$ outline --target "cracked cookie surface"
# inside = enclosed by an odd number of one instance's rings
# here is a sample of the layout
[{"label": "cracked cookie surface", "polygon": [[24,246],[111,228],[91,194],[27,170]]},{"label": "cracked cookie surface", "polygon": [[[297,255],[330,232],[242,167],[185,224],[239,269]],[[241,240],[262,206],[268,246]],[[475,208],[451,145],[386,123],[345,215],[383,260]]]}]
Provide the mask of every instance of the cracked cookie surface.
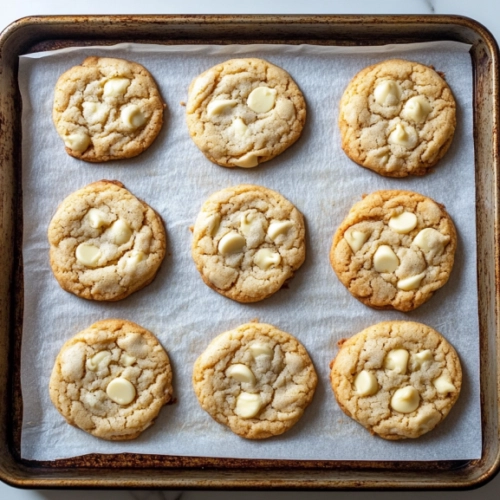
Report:
[{"label": "cracked cookie surface", "polygon": [[431,68],[418,63],[398,59],[394,59],[375,64],[360,71],[351,81],[345,91],[340,103],[339,125],[343,150],[353,161],[382,175],[393,177],[402,177],[410,175],[424,175],[443,157],[451,144],[456,125],[456,105],[452,92],[442,77]]},{"label": "cracked cookie surface", "polygon": [[163,123],[163,114],[165,106],[153,77],[144,67],[139,64],[121,59],[92,57],[87,57],[80,66],[73,67],[61,75],[56,85],[53,110],[53,119],[58,133],[63,140],[68,154],[76,158],[90,162],[100,162],[135,157],[149,147],[159,133]]},{"label": "cracked cookie surface", "polygon": [[194,142],[210,161],[222,166],[250,168],[275,157],[297,141],[301,134],[306,118],[306,105],[301,91],[286,71],[264,60],[253,58],[228,60],[209,69],[194,79],[189,88],[186,112],[189,132]]},{"label": "cracked cookie surface", "polygon": [[197,218],[193,231],[192,256],[197,268],[206,284],[219,293],[238,302],[254,302],[264,299],[279,290],[302,264],[305,258],[305,229],[303,217],[294,205],[277,192],[260,186],[244,184],[222,190],[211,195],[203,205]]},{"label": "cracked cookie surface", "polygon": [[317,376],[311,360],[305,348],[292,336],[269,324],[257,323],[247,323],[235,329],[221,334],[214,339],[195,363],[193,373],[193,386],[201,407],[206,411],[218,422],[227,426],[235,433],[247,439],[262,439],[281,434],[291,428],[300,418],[313,397],[317,383]]},{"label": "cracked cookie surface", "polygon": [[454,224],[443,206],[429,198],[415,192],[394,190],[390,191],[378,191],[366,196],[352,207],[348,215],[336,231],[330,252],[330,262],[339,279],[355,297],[365,304],[375,308],[408,311],[414,309],[430,299],[434,292],[447,282],[453,266],[457,239]]},{"label": "cracked cookie surface", "polygon": [[50,247],[50,264],[56,278],[63,289],[85,299],[104,301],[114,301],[122,299],[146,286],[154,279],[166,252],[166,235],[160,216],[144,202],[138,199],[118,182],[102,180],[89,185],[69,195],[58,208],[49,225],[48,236]]},{"label": "cracked cookie surface", "polygon": [[136,438],[146,429],[153,424],[162,406],[172,399],[172,373],[168,355],[152,333],[136,324],[126,320],[110,319],[95,323],[66,342],[57,356],[50,380],[49,388],[51,400],[57,409],[69,423],[99,438],[110,440],[127,440]]},{"label": "cracked cookie surface", "polygon": [[459,358],[455,350],[440,333],[423,324],[405,321],[387,321],[372,326],[346,340],[339,342],[340,350],[331,364],[330,382],[338,403],[345,413],[365,427],[373,434],[389,440],[416,438],[430,431],[446,417],[458,398],[462,382],[462,372]]}]

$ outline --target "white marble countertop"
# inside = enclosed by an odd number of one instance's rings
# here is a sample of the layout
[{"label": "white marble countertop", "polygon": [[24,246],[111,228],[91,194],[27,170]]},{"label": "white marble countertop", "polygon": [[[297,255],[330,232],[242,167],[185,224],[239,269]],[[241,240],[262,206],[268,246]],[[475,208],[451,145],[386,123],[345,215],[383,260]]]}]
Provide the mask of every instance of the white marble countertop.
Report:
[{"label": "white marble countertop", "polygon": [[[100,0],[87,0],[83,2],[69,2],[65,0],[43,0],[37,1],[17,0],[13,2],[3,2],[0,12],[0,31],[16,19],[30,15],[81,14],[456,14],[470,17],[485,25],[500,41],[500,2],[496,0],[406,0],[353,0],[341,3],[334,0],[253,0],[246,2],[237,2],[233,0],[185,0],[181,1],[163,0],[121,0],[117,2],[104,2]],[[228,500],[234,497],[234,492],[172,491],[83,491],[47,490],[41,491],[16,489],[0,482],[0,500],[66,500],[70,494],[72,500],[92,499],[97,500],[108,498],[130,500],[134,499],[145,500],[175,499],[192,500]],[[497,500],[500,496],[500,474],[493,480],[478,490],[459,492],[337,492],[333,494],[339,499],[360,500],[453,500],[470,499]],[[331,498],[332,493],[320,492],[238,492],[239,500],[248,500],[258,495],[262,500],[319,500]]]}]

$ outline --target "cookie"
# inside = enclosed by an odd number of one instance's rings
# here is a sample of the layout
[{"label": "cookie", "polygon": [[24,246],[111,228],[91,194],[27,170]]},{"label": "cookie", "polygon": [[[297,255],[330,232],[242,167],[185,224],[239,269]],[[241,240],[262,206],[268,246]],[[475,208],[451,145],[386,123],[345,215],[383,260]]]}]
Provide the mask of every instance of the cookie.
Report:
[{"label": "cookie", "polygon": [[408,312],[430,299],[434,292],[447,282],[453,266],[457,239],[454,225],[444,206],[416,192],[395,190],[391,191],[378,191],[366,196],[352,207],[348,215],[335,233],[330,253],[330,262],[339,279],[355,297],[368,306],[380,309],[395,309]]},{"label": "cookie", "polygon": [[198,216],[193,230],[192,255],[197,268],[206,284],[219,293],[238,302],[256,302],[274,294],[294,273],[302,264],[305,258],[305,227],[302,215],[290,202],[277,192],[260,186],[243,184],[216,192],[204,203]]},{"label": "cookie", "polygon": [[227,426],[236,434],[248,439],[262,439],[281,434],[287,431],[298,421],[313,398],[317,382],[317,376],[311,360],[305,348],[292,336],[269,324],[257,323],[249,323],[221,334],[214,339],[195,363],[193,373],[193,386],[200,405],[216,421]]},{"label": "cookie", "polygon": [[172,372],[168,356],[154,335],[147,330],[132,322],[118,319],[109,319],[95,323],[66,342],[57,356],[50,380],[49,390],[51,401],[67,422],[97,437],[108,440],[127,440],[134,439],[153,424],[162,406],[172,399]]},{"label": "cookie", "polygon": [[91,184],[69,195],[58,208],[49,225],[48,238],[50,245],[50,265],[57,280],[63,289],[85,299],[103,301],[114,301],[122,299],[146,286],[154,279],[166,252],[166,236],[161,217],[144,202],[138,199],[117,181],[102,180]]},{"label": "cookie", "polygon": [[189,88],[186,113],[189,132],[194,142],[210,161],[222,166],[250,168],[277,156],[298,140],[303,129],[306,117],[306,105],[301,91],[286,71],[262,59],[249,58],[228,60],[209,69],[194,79]]},{"label": "cookie", "polygon": [[354,77],[346,88],[340,103],[339,125],[343,150],[353,161],[384,176],[395,177],[404,177],[410,175],[424,175],[441,159],[451,145],[456,125],[456,105],[452,92],[443,78],[430,67],[414,62],[398,59],[384,61],[365,68]]},{"label": "cookie", "polygon": [[405,321],[387,321],[369,327],[347,340],[339,342],[340,350],[331,364],[330,382],[338,404],[345,413],[365,427],[373,434],[389,440],[416,438],[434,429],[448,414],[459,396],[462,382],[462,372],[459,358],[455,350],[440,333],[421,323]]},{"label": "cookie", "polygon": [[139,64],[121,59],[97,57],[87,57],[80,66],[73,67],[60,76],[56,85],[53,109],[53,118],[58,134],[62,138],[68,154],[76,158],[90,162],[102,162],[133,157],[138,155],[148,148],[161,130],[165,105],[154,80],[150,73]]}]

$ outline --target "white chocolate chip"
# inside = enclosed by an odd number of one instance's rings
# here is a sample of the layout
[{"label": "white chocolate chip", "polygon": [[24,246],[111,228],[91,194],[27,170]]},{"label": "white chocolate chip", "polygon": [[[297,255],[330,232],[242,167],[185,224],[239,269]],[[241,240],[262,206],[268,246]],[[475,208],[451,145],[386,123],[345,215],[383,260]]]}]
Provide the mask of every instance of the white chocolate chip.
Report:
[{"label": "white chocolate chip", "polygon": [[275,89],[271,89],[267,87],[257,87],[252,91],[248,97],[247,101],[247,105],[256,113],[265,113],[269,111],[274,107],[276,99],[276,95],[277,91]]},{"label": "white chocolate chip", "polygon": [[429,362],[433,360],[433,356],[430,350],[428,348],[427,350],[421,351],[415,354],[414,357],[414,361],[417,368],[421,368],[424,364]]},{"label": "white chocolate chip", "polygon": [[70,149],[77,152],[82,153],[87,150],[90,144],[90,138],[87,133],[83,132],[76,132],[65,137],[64,142],[65,146]]},{"label": "white chocolate chip", "polygon": [[232,163],[237,166],[248,168],[254,167],[258,165],[258,156],[251,152],[250,152],[237,159],[232,160]]},{"label": "white chocolate chip", "polygon": [[111,359],[111,353],[108,351],[100,351],[91,358],[87,360],[86,365],[87,369],[93,371],[97,371],[108,366]]},{"label": "white chocolate chip", "polygon": [[99,123],[103,123],[106,119],[109,112],[109,106],[103,103],[93,102],[83,102],[82,106],[83,108],[83,115],[86,121],[91,125]]},{"label": "white chocolate chip", "polygon": [[77,261],[84,265],[88,267],[96,267],[101,256],[101,252],[100,249],[93,245],[86,243],[82,243],[77,247],[76,252],[76,257]]},{"label": "white chocolate chip", "polygon": [[395,129],[391,133],[388,138],[388,142],[391,144],[404,147],[407,149],[413,149],[417,145],[418,141],[418,136],[416,131],[414,127],[400,123],[398,123]]},{"label": "white chocolate chip", "polygon": [[222,237],[219,243],[218,248],[219,252],[223,254],[232,254],[241,252],[246,243],[245,238],[235,231],[231,231]]},{"label": "white chocolate chip", "polygon": [[276,112],[279,117],[285,120],[292,120],[295,116],[295,108],[292,101],[285,99],[279,99],[276,104]]},{"label": "white chocolate chip", "polygon": [[251,230],[251,224],[254,219],[255,221],[255,213],[251,212],[250,213],[246,213],[242,214],[240,221],[240,229],[243,234],[248,237]]},{"label": "white chocolate chip", "polygon": [[231,127],[237,137],[241,137],[245,135],[248,129],[247,125],[245,123],[242,119],[238,117],[238,118],[234,119],[233,123],[232,123]]},{"label": "white chocolate chip", "polygon": [[127,89],[130,84],[130,79],[117,77],[109,80],[105,83],[103,91],[103,98],[110,97],[120,97],[124,95]]},{"label": "white chocolate chip", "polygon": [[136,358],[125,353],[123,353],[121,357],[121,362],[123,365],[127,367],[132,365],[136,362]]},{"label": "white chocolate chip", "polygon": [[390,246],[386,245],[380,245],[374,255],[373,261],[375,270],[381,273],[391,273],[395,271],[399,265],[399,260],[398,258]]},{"label": "white chocolate chip", "polygon": [[237,105],[239,101],[235,100],[219,99],[221,100],[214,100],[209,103],[207,107],[207,115],[210,117],[223,113]]},{"label": "white chocolate chip", "polygon": [[359,396],[369,396],[373,395],[377,392],[379,388],[377,380],[373,373],[365,370],[362,370],[356,377],[354,381],[356,392]]},{"label": "white chocolate chip", "polygon": [[234,364],[229,367],[226,371],[226,376],[234,379],[241,383],[248,383],[254,385],[255,383],[255,377],[253,373],[246,365],[242,364]]},{"label": "white chocolate chip", "polygon": [[294,225],[293,221],[288,220],[288,221],[273,222],[269,225],[267,233],[268,237],[274,242],[279,236],[287,233],[290,228]]},{"label": "white chocolate chip", "polygon": [[106,392],[109,398],[116,403],[122,405],[127,405],[133,401],[136,395],[136,390],[134,386],[131,382],[124,378],[119,377],[112,380],[108,385],[106,389]]},{"label": "white chocolate chip", "polygon": [[146,118],[139,107],[135,104],[131,104],[123,108],[120,115],[122,123],[127,129],[134,130],[142,126],[146,123]]},{"label": "white chocolate chip", "polygon": [[361,249],[363,245],[367,240],[369,236],[367,233],[358,230],[348,229],[344,234],[344,238],[354,253]]},{"label": "white chocolate chip", "polygon": [[433,251],[438,255],[442,252],[450,240],[450,237],[443,235],[438,231],[432,228],[425,228],[418,233],[414,239],[413,242],[425,252],[429,252]]},{"label": "white chocolate chip", "polygon": [[273,355],[273,351],[269,345],[259,342],[255,342],[250,345],[249,349],[254,359],[256,359],[259,357],[270,357]]},{"label": "white chocolate chip", "polygon": [[281,255],[277,252],[272,251],[268,248],[264,248],[257,251],[254,257],[254,261],[261,270],[266,270],[273,266],[277,266],[281,261]]},{"label": "white chocolate chip", "polygon": [[252,418],[258,414],[262,406],[262,401],[259,395],[245,392],[241,392],[238,396],[236,400],[235,414],[242,418]]},{"label": "white chocolate chip", "polygon": [[374,92],[375,101],[382,106],[397,106],[400,102],[402,92],[400,86],[396,81],[390,80],[385,80],[378,84],[375,89]]},{"label": "white chocolate chip", "polygon": [[419,287],[421,283],[421,282],[425,276],[425,272],[423,272],[423,273],[403,279],[399,280],[396,287],[404,291],[410,291],[415,289]]},{"label": "white chocolate chip", "polygon": [[389,351],[385,358],[384,363],[384,368],[387,370],[393,370],[401,374],[406,374],[409,357],[409,352],[404,349],[396,349]]},{"label": "white chocolate chip", "polygon": [[111,226],[108,233],[112,241],[117,245],[121,245],[129,241],[132,235],[132,232],[127,222],[121,219],[117,219]]},{"label": "white chocolate chip", "polygon": [[146,255],[141,251],[133,250],[127,258],[126,265],[127,270],[131,271],[137,268],[137,265],[141,262],[145,260]]},{"label": "white chocolate chip", "polygon": [[431,111],[432,107],[426,97],[422,95],[418,95],[411,98],[406,102],[403,108],[402,113],[403,118],[409,121],[413,121],[417,123],[422,123],[427,117]]},{"label": "white chocolate chip", "polygon": [[394,231],[401,234],[406,234],[412,231],[416,227],[417,223],[417,218],[415,214],[410,212],[405,212],[393,217],[389,220],[389,227]]},{"label": "white chocolate chip", "polygon": [[390,403],[391,407],[395,410],[401,413],[410,413],[417,409],[419,405],[420,401],[420,397],[418,392],[413,386],[408,386],[397,390],[392,397]]},{"label": "white chocolate chip", "polygon": [[99,228],[103,226],[107,225],[106,214],[100,210],[95,208],[91,208],[87,213],[86,215],[88,219],[89,223],[89,225],[93,228]]},{"label": "white chocolate chip", "polygon": [[221,217],[220,214],[216,213],[212,214],[205,217],[204,225],[206,228],[207,232],[209,236],[214,237],[218,230],[220,226]]},{"label": "white chocolate chip", "polygon": [[443,374],[432,382],[439,394],[446,394],[450,392],[455,392],[456,390],[455,386],[452,384],[450,376],[447,374]]}]

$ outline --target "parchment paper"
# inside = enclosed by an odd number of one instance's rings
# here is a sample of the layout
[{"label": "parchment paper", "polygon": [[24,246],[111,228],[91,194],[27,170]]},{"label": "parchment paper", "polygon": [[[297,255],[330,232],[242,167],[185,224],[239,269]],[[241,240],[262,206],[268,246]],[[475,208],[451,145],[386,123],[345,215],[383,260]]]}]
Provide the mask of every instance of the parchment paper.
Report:
[{"label": "parchment paper", "polygon": [[[479,348],[476,274],[474,158],[472,127],[472,68],[467,46],[451,42],[418,45],[354,48],[272,45],[222,46],[162,46],[123,44],[112,47],[79,48],[20,57],[19,81],[23,103],[23,170],[24,236],[23,245],[25,300],[22,348],[22,385],[23,403],[22,458],[48,460],[90,453],[130,452],[175,455],[254,458],[374,460],[427,460],[472,459],[481,457],[481,433],[478,360]],[[390,443],[375,437],[342,413],[335,401],[328,382],[329,364],[337,351],[336,342],[374,323],[392,319],[418,320],[439,330],[456,348],[463,362],[464,380],[461,395],[453,411],[436,430],[417,440]],[[410,189],[444,202],[458,229],[458,246],[455,264],[449,283],[428,302],[410,314],[372,310],[351,297],[329,266],[328,254],[333,233],[360,195],[380,189]],[[116,443],[100,440],[66,424],[49,400],[48,383],[55,357],[65,341],[97,320],[116,317],[132,320],[155,333],[172,357],[176,403],[163,408],[154,426],[133,441]],[[458,123],[452,147],[433,172],[422,178],[388,179],[355,165],[341,150],[337,124],[339,99],[349,80],[363,67],[396,55],[431,65],[445,74],[458,103]],[[47,226],[59,203],[72,192],[99,179],[116,179],[159,212],[167,225],[168,254],[153,284],[117,303],[88,302],[61,290],[53,276],[48,262]],[[255,442],[244,440],[210,418],[199,406],[190,383],[193,362],[216,335],[255,318],[295,335],[307,348],[315,364],[320,380],[313,402],[297,425],[281,437]],[[214,191],[241,183],[259,184],[281,192],[304,213],[307,224],[307,260],[287,287],[263,302],[244,305],[226,299],[204,285],[190,256],[191,234],[189,230],[204,200]],[[308,110],[307,123],[300,141],[277,158],[254,169],[225,169],[208,162],[190,139],[184,117],[188,83],[202,71],[231,57],[262,57],[288,70],[306,96]],[[84,163],[67,155],[51,121],[53,90],[60,74],[89,55],[119,57],[141,62],[154,76],[168,105],[165,127],[149,150],[134,159],[100,164]]]}]

